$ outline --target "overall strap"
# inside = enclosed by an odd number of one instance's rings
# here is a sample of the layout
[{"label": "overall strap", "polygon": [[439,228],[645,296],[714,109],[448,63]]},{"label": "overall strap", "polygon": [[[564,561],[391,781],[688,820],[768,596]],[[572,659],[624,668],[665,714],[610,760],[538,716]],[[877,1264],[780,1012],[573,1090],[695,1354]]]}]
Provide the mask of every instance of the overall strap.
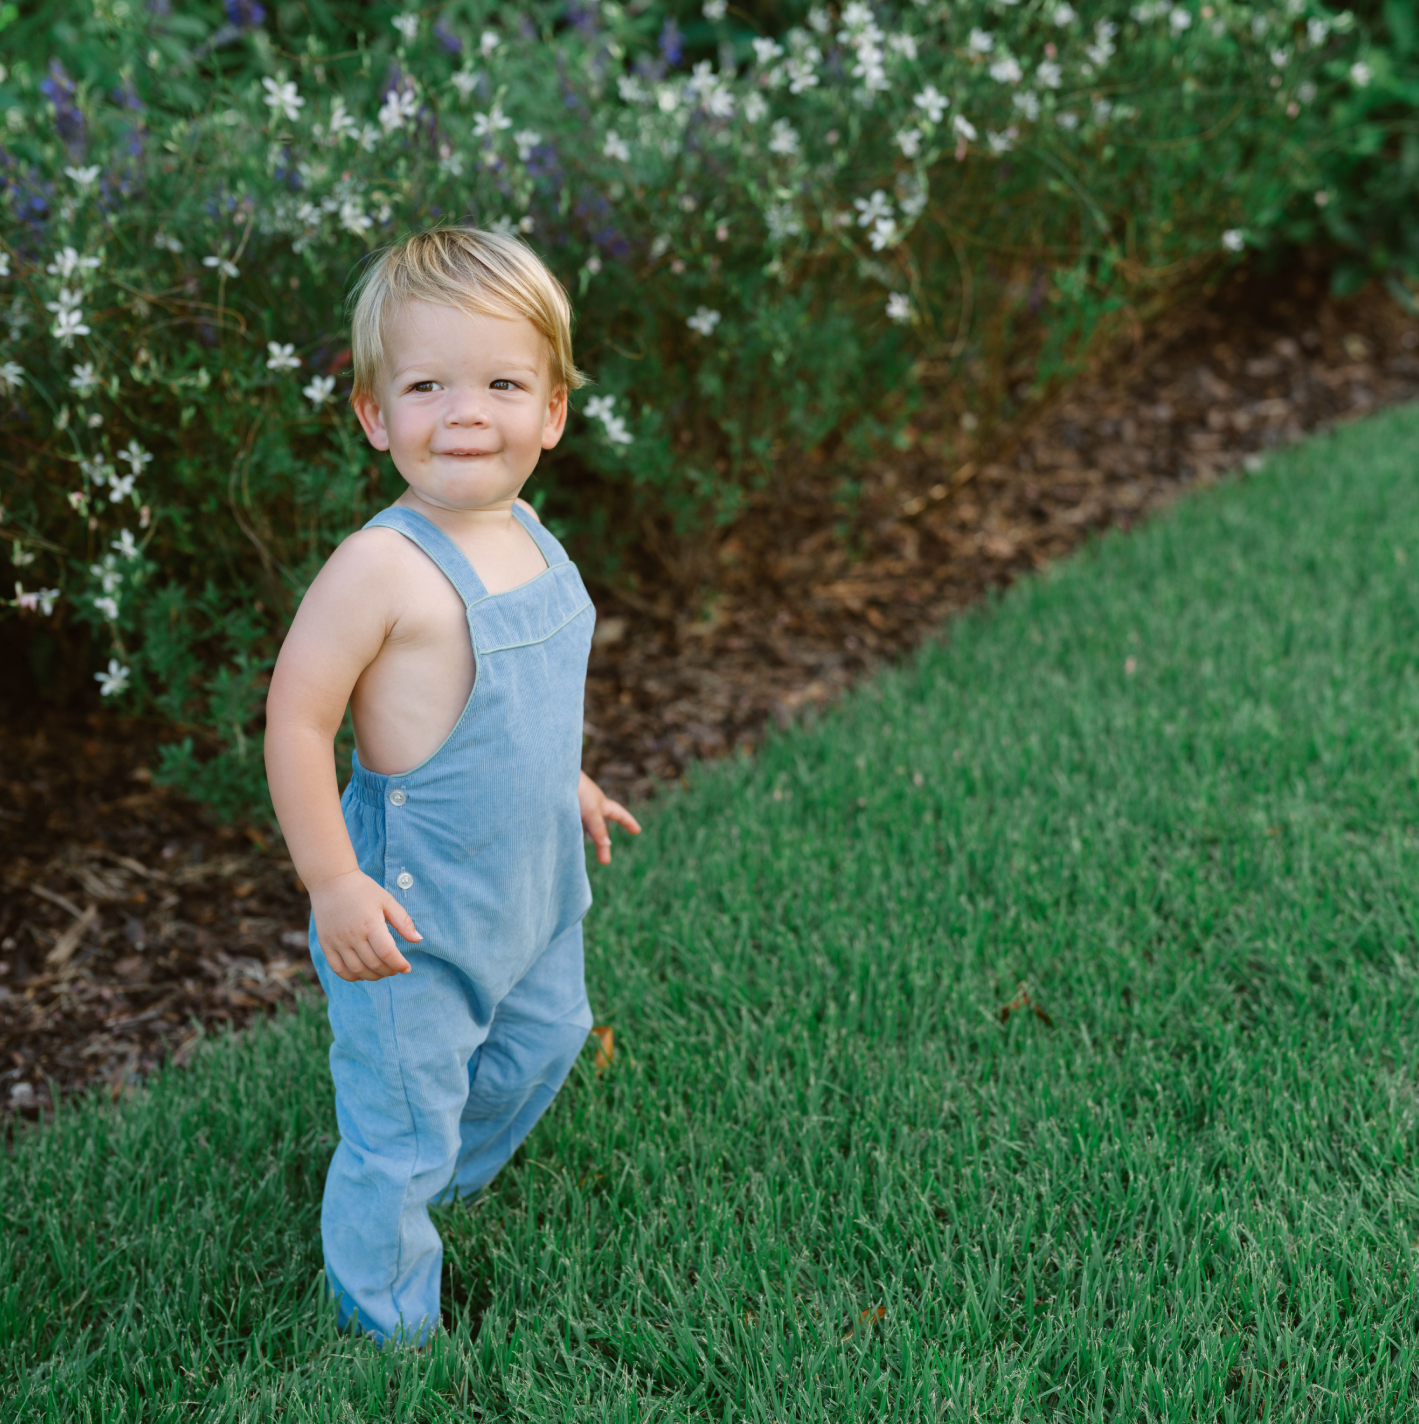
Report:
[{"label": "overall strap", "polygon": [[569,557],[558,541],[546,529],[537,518],[530,514],[521,505],[514,505],[514,515],[534,540],[550,568],[569,561]]},{"label": "overall strap", "polygon": [[364,527],[386,527],[401,533],[428,555],[451,582],[466,607],[487,596],[487,591],[468,560],[452,539],[425,516],[402,506],[392,506],[373,517]]}]

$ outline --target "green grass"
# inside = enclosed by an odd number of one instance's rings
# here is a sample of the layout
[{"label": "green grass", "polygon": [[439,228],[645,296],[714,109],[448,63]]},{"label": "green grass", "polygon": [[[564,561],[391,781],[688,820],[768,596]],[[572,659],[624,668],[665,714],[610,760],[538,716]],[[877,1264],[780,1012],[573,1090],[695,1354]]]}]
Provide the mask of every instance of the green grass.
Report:
[{"label": "green grass", "polygon": [[[29,1420],[1147,1420],[1419,1419],[1416,1128],[1419,1117],[1419,805],[1419,411],[1410,408],[1312,443],[1126,538],[1113,538],[950,628],[949,639],[747,762],[706,769],[600,877],[589,933],[594,1006],[618,1030],[618,1061],[598,1079],[587,1056],[556,1105],[483,1203],[445,1213],[454,1334],[422,1357],[338,1338],[318,1297],[318,1203],[334,1129],[318,1005],[205,1051],[119,1110],[82,1107],[23,1137],[0,1167],[0,1368],[6,1417]],[[1023,983],[1051,1018],[998,1012]]]}]

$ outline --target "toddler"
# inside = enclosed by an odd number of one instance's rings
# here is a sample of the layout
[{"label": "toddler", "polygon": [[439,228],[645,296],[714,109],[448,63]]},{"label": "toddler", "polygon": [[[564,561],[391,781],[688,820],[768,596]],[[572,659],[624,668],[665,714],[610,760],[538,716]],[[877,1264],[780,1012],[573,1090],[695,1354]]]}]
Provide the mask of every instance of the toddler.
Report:
[{"label": "toddler", "polygon": [[[384,1340],[422,1343],[438,1325],[442,1246],[427,1210],[433,1200],[475,1192],[492,1180],[549,1104],[584,1044],[592,1021],[584,986],[581,921],[591,902],[581,835],[590,835],[601,863],[610,862],[609,821],[638,834],[637,821],[581,772],[584,682],[595,612],[576,568],[519,494],[541,454],[562,436],[570,390],[583,382],[572,362],[569,303],[556,278],[515,239],[465,227],[429,231],[383,253],[362,278],[353,309],[354,408],[372,446],[389,454],[408,487],[398,500],[339,546],[305,594],[273,673],[267,708],[266,763],[274,807],[312,906],[310,950],[328,999],[339,1141],[326,1181],[321,1226],[327,1276],[341,1322]],[[357,749],[350,782],[339,796],[332,743],[349,704]]]}]

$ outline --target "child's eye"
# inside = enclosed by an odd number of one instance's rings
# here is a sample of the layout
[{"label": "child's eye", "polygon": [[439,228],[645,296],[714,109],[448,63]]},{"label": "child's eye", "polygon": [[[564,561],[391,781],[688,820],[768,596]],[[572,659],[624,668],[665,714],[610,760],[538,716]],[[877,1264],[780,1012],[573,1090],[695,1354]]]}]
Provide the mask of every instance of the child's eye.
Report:
[{"label": "child's eye", "polygon": [[518,388],[515,382],[507,378],[497,378],[491,384],[491,388],[499,390],[513,390]]},{"label": "child's eye", "polygon": [[437,383],[431,380],[426,380],[413,383],[410,388],[411,391],[421,393],[431,393],[435,387]]}]

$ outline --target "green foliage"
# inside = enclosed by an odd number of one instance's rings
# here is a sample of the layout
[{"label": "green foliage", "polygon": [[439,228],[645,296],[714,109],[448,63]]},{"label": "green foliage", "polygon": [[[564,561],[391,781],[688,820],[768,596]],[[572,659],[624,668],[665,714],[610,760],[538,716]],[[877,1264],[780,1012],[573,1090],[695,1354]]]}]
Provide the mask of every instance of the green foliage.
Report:
[{"label": "green foliage", "polygon": [[179,746],[164,765],[181,783],[234,809],[257,780],[261,684],[297,599],[332,546],[399,491],[397,475],[363,445],[343,404],[348,340],[342,297],[371,248],[431,223],[465,219],[525,234],[574,294],[580,361],[597,380],[533,489],[597,578],[620,576],[651,555],[692,585],[707,543],[815,446],[887,439],[912,405],[920,360],[956,371],[988,422],[1066,371],[1119,307],[1155,301],[1246,247],[1315,230],[1318,173],[1343,173],[1324,218],[1364,262],[1403,270],[1400,240],[1383,237],[1381,164],[1407,131],[1403,18],[1384,49],[1347,16],[1291,0],[1284,14],[1243,4],[963,3],[806,10],[775,38],[752,34],[713,0],[701,18],[650,6],[536,4],[514,17],[479,0],[453,0],[434,16],[384,5],[135,4],[135,0],[71,0],[13,22],[1,90],[3,198],[3,523],[18,583],[9,607],[106,659],[100,689],[220,749],[223,766]]},{"label": "green foliage", "polygon": [[[0,1395],[16,1420],[205,1420],[890,1420],[1389,1421],[1415,1417],[1415,1074],[1419,1069],[1415,915],[1419,595],[1419,411],[1408,409],[1321,440],[1011,593],[817,723],[775,738],[755,761],[709,768],[617,852],[587,924],[591,999],[616,1032],[617,1061],[600,1077],[587,1056],[521,1153],[481,1201],[443,1213],[451,1335],[426,1353],[384,1352],[335,1336],[317,1301],[319,1198],[335,1132],[320,1004],[205,1051],[128,1104],[87,1104],[19,1137],[0,1161]],[[1051,1018],[999,1015],[1023,982]]]}]

